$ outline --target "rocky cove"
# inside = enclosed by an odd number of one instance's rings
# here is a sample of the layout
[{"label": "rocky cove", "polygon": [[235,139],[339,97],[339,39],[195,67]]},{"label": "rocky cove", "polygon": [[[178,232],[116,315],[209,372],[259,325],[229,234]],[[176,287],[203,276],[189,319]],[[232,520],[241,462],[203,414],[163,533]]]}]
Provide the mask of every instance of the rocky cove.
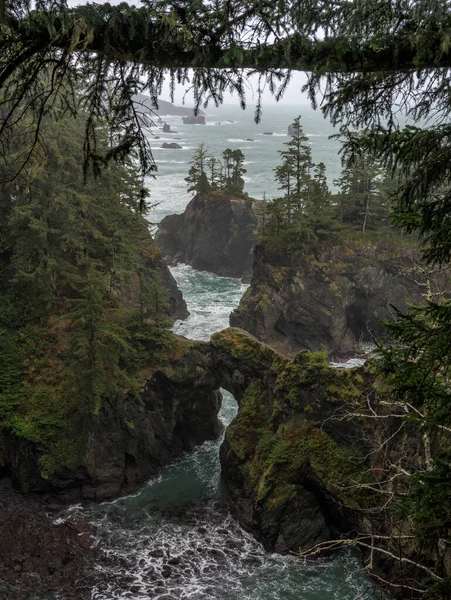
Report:
[{"label": "rocky cove", "polygon": [[[146,589],[152,598],[165,594],[183,598],[183,591],[177,592],[177,585],[186,584],[181,590],[190,589],[187,577],[179,567],[200,569],[198,559],[192,556],[192,551],[204,561],[203,551],[210,553],[207,563],[226,578],[230,568],[242,570],[241,577],[250,568],[264,574],[267,569],[290,568],[290,585],[295,590],[303,589],[302,576],[297,574],[295,563],[279,561],[266,556],[255,542],[244,534],[230,518],[228,510],[217,495],[216,487],[219,474],[219,467],[215,460],[205,473],[199,473],[205,480],[199,499],[193,488],[195,478],[187,487],[183,485],[182,473],[188,476],[186,468],[191,458],[209,456],[209,447],[202,446],[199,451],[188,455],[172,468],[178,475],[172,484],[169,475],[163,475],[161,490],[158,478],[134,497],[86,509],[70,510],[68,516],[58,520],[62,524],[52,525],[43,511],[54,511],[62,501],[73,501],[81,497],[87,500],[97,496],[98,500],[132,489],[159,471],[165,461],[172,461],[181,450],[191,448],[207,436],[217,437],[219,430],[216,417],[219,406],[216,389],[220,384],[232,391],[242,402],[249,386],[259,385],[270,363],[283,359],[247,335],[231,329],[215,336],[211,343],[187,343],[183,341],[166,373],[155,374],[148,386],[157,394],[163,389],[169,390],[179,377],[185,387],[183,404],[189,399],[186,393],[192,380],[193,390],[197,389],[196,401],[189,400],[199,408],[197,417],[190,408],[183,418],[181,406],[167,405],[168,396],[163,393],[159,407],[145,398],[143,406],[129,407],[126,415],[114,413],[111,407],[105,409],[99,417],[92,435],[99,439],[89,451],[86,462],[76,472],[45,481],[39,478],[36,467],[37,455],[29,449],[26,453],[21,445],[13,456],[15,462],[7,467],[16,485],[22,486],[22,492],[40,492],[40,497],[45,499],[41,518],[57,540],[55,544],[57,551],[64,552],[60,546],[67,538],[66,528],[81,527],[71,523],[75,514],[83,522],[88,518],[101,532],[105,524],[100,515],[104,514],[112,529],[112,538],[99,537],[94,528],[86,531],[87,539],[97,539],[100,545],[93,558],[97,564],[103,564],[103,576],[97,575],[93,589],[103,597],[121,597],[124,590],[130,589],[127,580],[134,573],[138,576],[130,590],[139,597]],[[86,572],[85,586],[82,590],[74,584],[73,573],[77,561],[89,556],[83,548],[72,545],[71,554],[61,562],[50,559],[44,552],[39,552],[40,569],[36,570],[34,562],[24,560],[31,551],[26,534],[21,551],[13,545],[9,564],[3,564],[2,568],[21,584],[15,591],[9,585],[7,598],[26,598],[32,582],[32,588],[58,590],[63,593],[72,582],[74,588],[67,597],[83,598],[83,590],[94,583],[89,565],[83,561],[76,567]],[[143,514],[141,518],[146,520],[156,511],[157,521],[147,533],[135,531],[135,525],[126,525],[126,532],[132,526],[133,536],[127,543],[133,550],[132,556],[125,554],[118,564],[117,550],[109,555],[108,548],[114,541],[116,527],[125,527],[115,522],[122,513],[122,506],[131,515],[139,506],[139,497],[143,503],[139,511],[151,511],[149,515]],[[240,511],[236,493],[236,481],[231,479],[227,484],[234,500],[238,518],[270,547],[286,550],[270,536],[244,511]],[[185,528],[194,545],[184,548],[176,535],[173,546],[171,539],[174,517]],[[162,410],[180,414],[178,425],[171,430],[168,422],[165,431],[158,425],[168,413],[157,413]],[[19,511],[14,522],[7,518],[2,525],[4,540],[8,539],[8,529],[28,513]],[[199,598],[204,598],[205,588],[213,586],[210,579],[199,575],[196,579],[200,587]],[[320,509],[313,503],[312,511],[325,529]],[[358,579],[350,581],[350,590],[365,584]],[[339,579],[330,583],[338,592],[344,585]],[[231,556],[227,558],[223,544],[230,544]],[[272,527],[283,531],[283,518],[277,527],[277,518]],[[137,551],[141,567],[133,561]],[[226,442],[228,448],[222,452],[231,452],[230,442]],[[207,413],[211,414],[210,425],[205,418]],[[230,567],[224,568],[224,560],[230,561]],[[143,569],[147,565],[146,577],[142,579]],[[214,490],[213,499],[209,501],[212,485]],[[154,570],[152,575],[148,571],[150,562]],[[330,576],[334,574],[335,561],[331,567]],[[9,448],[14,446],[14,440],[9,440]],[[168,536],[168,543],[164,541],[165,530]],[[189,421],[194,425],[189,434]],[[236,562],[235,555],[245,562]],[[242,448],[236,450],[242,458]],[[240,578],[234,583],[240,588]],[[172,555],[165,558],[169,548]],[[187,377],[187,373],[193,373],[193,377]],[[153,447],[148,440],[153,438]],[[223,454],[223,469],[226,462]],[[146,500],[149,494],[153,501]],[[158,531],[152,529],[159,524]],[[293,538],[294,545],[299,539]],[[348,558],[349,564],[355,561]],[[58,534],[62,537],[58,543]],[[156,430],[156,437],[151,431]]]},{"label": "rocky cove", "polygon": [[[104,527],[97,514],[114,515],[115,506],[129,507],[134,496],[106,507],[71,510],[58,526],[45,514],[74,502],[100,502],[134,492],[173,462],[184,464],[196,446],[219,438],[224,426],[218,419],[223,389],[228,403],[238,402],[238,415],[227,428],[220,452],[223,482],[235,519],[270,551],[296,555],[350,535],[349,543],[359,548],[376,576],[399,585],[418,575],[412,565],[399,566],[387,557],[400,550],[399,540],[390,540],[398,524],[395,515],[385,513],[380,493],[385,481],[396,475],[393,464],[408,470],[423,467],[428,456],[423,442],[407,425],[400,429],[397,415],[386,410],[386,418],[372,423],[370,413],[383,410],[384,387],[371,365],[342,371],[327,366],[327,354],[301,350],[310,343],[310,351],[325,345],[329,351],[355,349],[365,330],[376,327],[389,303],[421,298],[423,291],[418,278],[418,256],[411,253],[381,257],[379,249],[358,247],[316,255],[291,257],[259,246],[255,247],[252,282],[230,322],[241,319],[249,330],[258,322],[264,326],[251,332],[232,327],[214,335],[209,343],[176,337],[164,365],[143,368],[140,396],[130,395],[119,403],[106,401],[91,424],[86,450],[79,465],[42,478],[38,446],[4,432],[1,437],[2,469],[19,492],[41,498],[38,504],[44,525],[56,539],[56,551],[68,536],[64,527],[101,542],[92,559],[103,566],[105,577],[95,578],[85,562],[77,563],[88,546],[71,545],[71,552],[61,563],[37,550],[43,573],[22,558],[30,553],[23,548],[13,549],[4,565],[6,598],[26,598],[31,586],[59,590],[69,598],[83,598],[83,590],[73,586],[74,568],[84,570],[95,597],[121,598],[124,589],[131,589],[132,597],[185,598],[186,577],[179,564],[198,571],[199,565],[190,553],[209,547],[209,569],[224,570],[223,537],[233,544],[250,546],[251,561],[265,570],[269,563],[259,546],[230,520],[230,513],[215,489],[214,500],[195,496],[193,508],[187,508],[179,491],[174,493],[173,508],[162,512],[167,492],[155,489],[159,518],[203,523],[202,510],[215,519],[214,544],[208,535],[209,525],[200,525],[191,547],[178,554],[158,542],[155,549],[148,537],[134,534],[143,565],[153,564],[146,577],[130,557],[109,556],[108,547],[115,538],[100,539],[92,522]],[[157,269],[171,299],[167,313],[173,318],[187,316],[187,307],[153,243],[142,258],[152,270]],[[297,336],[289,332],[290,347],[277,338],[274,314],[294,314],[289,302],[299,302]],[[379,556],[373,557],[367,549],[374,536],[390,539]],[[136,304],[136,284],[132,280],[123,293],[125,303]],[[432,290],[446,285],[445,273],[434,279]],[[11,535],[11,517],[2,524],[5,540]],[[132,586],[126,584],[131,571],[141,574]],[[327,558],[323,568],[333,569],[339,559]],[[207,597],[212,584],[208,582],[196,598]],[[409,556],[414,549],[402,541],[402,552]],[[289,562],[291,575],[297,581],[295,562]],[[21,582],[18,591],[11,592],[11,580]],[[352,580],[351,589],[360,589],[364,582]],[[210,240],[218,237],[210,226]],[[27,509],[17,518],[27,520]],[[337,582],[335,591],[339,594],[343,584]],[[310,291],[318,289],[319,302]],[[152,537],[161,535],[152,526]],[[146,488],[135,497],[147,496]],[[347,557],[349,566],[358,558]],[[74,513],[80,520],[71,525]]]},{"label": "rocky cove", "polygon": [[[368,577],[402,598],[419,597],[416,588],[438,558],[433,549],[414,546],[412,523],[404,521],[388,502],[410,489],[406,474],[427,470],[436,444],[415,430],[404,405],[392,401],[390,385],[372,361],[356,369],[332,369],[327,361],[337,353],[357,352],[362,341],[386,335],[379,321],[390,316],[392,303],[401,309],[448,290],[448,274],[427,269],[414,247],[395,247],[382,241],[310,244],[301,248],[260,239],[262,204],[239,192],[196,194],[183,214],[165,217],[156,236],[161,252],[146,231],[132,270],[119,271],[114,246],[107,297],[114,299],[99,330],[91,327],[90,334],[114,344],[130,314],[139,316],[121,341],[124,352],[133,338],[133,381],[122,377],[119,393],[102,393],[101,402],[89,409],[78,422],[70,411],[54,419],[42,393],[32,396],[30,415],[19,405],[19,425],[13,420],[0,432],[0,474],[4,485],[1,528],[3,539],[0,592],[6,598],[145,599],[294,599],[380,597],[381,592]],[[68,322],[51,318],[43,342],[56,375],[70,355]],[[163,257],[175,276],[214,282],[218,295],[214,302],[187,306]],[[37,392],[54,382],[33,339],[26,365]],[[17,380],[17,364],[6,364],[6,387]],[[49,437],[38,436],[27,420],[35,417],[43,432],[50,425]],[[449,573],[449,550],[442,539],[443,572]],[[178,321],[174,329],[187,337],[170,334],[167,320]],[[229,276],[251,283],[237,308],[244,285]],[[121,363],[112,361],[111,379],[117,377]],[[222,315],[212,328],[209,319],[215,311]],[[89,289],[89,311],[98,301]],[[197,319],[183,323],[189,309]],[[225,278],[209,281],[209,272]],[[225,328],[231,308],[231,328]]]}]

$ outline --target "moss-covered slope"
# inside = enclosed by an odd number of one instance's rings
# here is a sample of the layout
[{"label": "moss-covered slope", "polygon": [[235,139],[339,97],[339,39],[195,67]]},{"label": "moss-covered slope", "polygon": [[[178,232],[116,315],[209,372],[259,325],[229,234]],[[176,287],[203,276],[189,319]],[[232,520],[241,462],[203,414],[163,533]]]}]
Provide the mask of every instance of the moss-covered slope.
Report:
[{"label": "moss-covered slope", "polygon": [[[409,469],[424,467],[424,453],[421,441],[412,430],[400,428],[400,421],[383,402],[384,394],[370,364],[358,369],[344,370],[330,368],[323,353],[300,352],[292,359],[284,358],[242,330],[230,329],[213,336],[214,358],[219,362],[223,386],[235,392],[240,406],[238,415],[227,430],[221,453],[223,477],[237,516],[243,524],[259,536],[267,546],[282,552],[305,551],[319,543],[342,536],[373,535],[392,536],[399,524],[398,516],[386,513],[384,507],[387,497],[387,483],[396,472],[394,465]],[[386,577],[393,577],[393,563],[388,564],[378,556],[374,558],[374,569]],[[403,491],[401,480],[394,477],[389,492]],[[373,409],[381,415],[380,419],[369,418]]]}]

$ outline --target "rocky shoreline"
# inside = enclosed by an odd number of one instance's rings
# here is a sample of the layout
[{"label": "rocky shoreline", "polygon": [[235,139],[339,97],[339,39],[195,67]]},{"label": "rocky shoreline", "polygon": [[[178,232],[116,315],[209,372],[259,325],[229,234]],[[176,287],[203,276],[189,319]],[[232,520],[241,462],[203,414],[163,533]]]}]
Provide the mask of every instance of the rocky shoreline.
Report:
[{"label": "rocky shoreline", "polygon": [[[242,525],[261,539],[267,548],[283,553],[306,551],[340,536],[387,537],[387,547],[390,552],[391,536],[399,524],[395,514],[385,514],[379,486],[393,475],[392,464],[410,470],[422,468],[426,459],[423,441],[408,424],[401,430],[396,415],[390,414],[369,426],[364,414],[369,401],[371,410],[385,410],[380,401],[380,389],[370,365],[355,369],[333,369],[327,363],[324,353],[299,352],[293,360],[283,356],[241,329],[227,329],[213,336],[210,343],[181,340],[170,364],[151,375],[144,387],[142,402],[132,406],[133,414],[109,405],[92,434],[93,445],[89,448],[84,467],[70,473],[58,473],[48,482],[38,480],[38,454],[15,457],[7,466],[20,490],[45,492],[47,505],[14,493],[10,487],[4,495],[0,550],[5,591],[17,580],[24,583],[15,596],[4,596],[9,600],[26,600],[26,592],[35,581],[50,590],[72,588],[64,600],[82,600],[85,587],[93,584],[92,576],[84,562],[101,560],[101,551],[94,542],[94,531],[87,524],[67,521],[56,526],[46,514],[54,501],[101,500],[120,495],[152,476],[182,452],[221,434],[216,415],[220,406],[219,388],[224,388],[234,395],[239,405],[238,415],[228,428],[221,450],[222,474],[236,518]],[[375,557],[373,569],[386,580],[401,582],[412,575],[411,570],[398,568],[398,564]],[[382,439],[387,440],[382,451],[373,451]],[[406,546],[401,549],[407,557],[415,550]],[[84,573],[75,586],[73,582],[76,572]],[[34,472],[30,468],[32,455],[35,461]],[[346,418],[351,411],[358,416]]]},{"label": "rocky shoreline", "polygon": [[101,572],[94,569],[94,564],[110,565],[111,559],[107,558],[95,536],[95,529],[81,519],[71,518],[58,523],[54,514],[61,507],[57,504],[44,502],[42,498],[20,494],[14,490],[8,477],[0,481],[0,600],[27,600],[31,598],[48,598],[59,597],[65,600],[86,600],[90,595],[92,589],[102,576]]}]

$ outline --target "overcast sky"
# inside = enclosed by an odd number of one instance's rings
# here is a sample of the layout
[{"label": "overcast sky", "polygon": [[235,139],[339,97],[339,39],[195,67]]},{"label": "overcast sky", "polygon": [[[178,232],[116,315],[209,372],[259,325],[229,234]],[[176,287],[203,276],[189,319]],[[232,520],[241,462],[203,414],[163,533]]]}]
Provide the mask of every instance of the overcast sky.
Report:
[{"label": "overcast sky", "polygon": [[[305,94],[301,94],[301,88],[306,81],[306,77],[304,73],[297,72],[293,74],[292,80],[279,104],[294,105],[306,104],[309,102]],[[257,78],[249,81],[249,87],[246,94],[248,107],[251,108],[256,104],[253,98],[256,88]],[[263,96],[263,104],[266,105],[276,103],[269,90],[265,90]],[[181,105],[185,91],[180,85],[175,94],[175,103]],[[236,95],[225,94],[225,104],[238,104],[238,99]],[[87,3],[86,0],[67,0],[70,7]],[[165,100],[170,100],[169,95],[169,85],[167,84],[161,98]],[[185,104],[189,106],[194,104],[192,94],[188,94],[185,99]],[[120,4],[122,0],[110,0],[109,4]],[[128,2],[132,5],[139,5],[139,2]],[[98,2],[99,5],[105,2]]]},{"label": "overcast sky", "polygon": [[[306,77],[304,73],[295,72],[291,81],[283,97],[278,104],[292,105],[303,104],[308,104],[309,101],[306,95],[301,93],[301,88],[306,81]],[[257,84],[257,76],[249,81],[249,85],[246,94],[247,103],[249,107],[255,105]],[[180,86],[176,89],[175,98],[175,104],[181,104],[186,90]],[[263,94],[263,104],[275,104],[275,99],[267,88]],[[238,104],[238,99],[237,95],[225,94],[225,104]],[[186,105],[191,105],[195,103],[191,94],[187,93],[185,100]],[[169,86],[167,83],[161,99],[169,100]]]}]

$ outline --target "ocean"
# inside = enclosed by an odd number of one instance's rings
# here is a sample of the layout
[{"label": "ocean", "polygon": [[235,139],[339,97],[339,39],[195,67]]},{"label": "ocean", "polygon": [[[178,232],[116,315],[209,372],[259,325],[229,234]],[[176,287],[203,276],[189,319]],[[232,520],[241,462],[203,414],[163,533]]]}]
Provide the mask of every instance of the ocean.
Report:
[{"label": "ocean", "polygon": [[[339,176],[341,169],[339,153],[342,144],[337,140],[330,140],[329,136],[337,132],[319,111],[314,111],[308,104],[300,106],[274,105],[264,107],[262,121],[259,125],[255,124],[252,110],[243,111],[237,106],[229,106],[207,109],[207,125],[183,125],[181,117],[162,117],[177,134],[163,134],[159,129],[154,132],[160,138],[150,137],[154,156],[159,169],[154,178],[148,178],[147,183],[151,193],[150,202],[156,205],[149,217],[152,222],[158,223],[165,215],[183,212],[191,197],[186,190],[185,178],[195,149],[203,142],[211,154],[219,158],[225,148],[240,149],[245,156],[245,189],[251,197],[262,199],[265,193],[268,199],[278,195],[277,185],[274,179],[273,169],[280,163],[279,151],[284,150],[284,143],[291,139],[287,132],[288,127],[296,117],[300,116],[302,125],[311,145],[313,161],[325,163],[329,186],[333,188],[333,181]],[[161,143],[174,141],[183,147],[179,150],[163,149]]]},{"label": "ocean", "polygon": [[[381,598],[380,592],[362,571],[358,555],[349,551],[305,565],[292,556],[282,556],[269,552],[237,523],[227,507],[220,479],[219,449],[222,439],[206,443],[166,468],[135,494],[109,502],[82,507],[73,507],[70,512],[80,512],[94,524],[109,553],[119,559],[121,567],[108,580],[91,591],[91,600],[356,600]],[[332,126],[309,107],[272,106],[265,108],[262,123],[255,126],[252,111],[242,112],[238,107],[225,107],[207,110],[208,125],[181,125],[181,118],[167,117],[167,122],[179,133],[162,135],[155,143],[154,151],[159,170],[154,179],[148,181],[152,202],[157,204],[149,216],[150,222],[157,223],[166,215],[182,212],[190,199],[184,181],[194,149],[202,142],[217,156],[227,147],[240,148],[246,156],[246,189],[251,196],[262,199],[264,192],[268,198],[278,194],[272,173],[279,160],[278,152],[288,140],[287,127],[299,113],[312,148],[313,160],[325,162],[330,185],[340,173],[339,142],[327,139],[334,132]],[[185,264],[171,269],[184,295],[191,314],[188,320],[175,323],[174,332],[193,339],[206,340],[215,332],[227,327],[229,314],[237,305],[247,286],[236,280],[196,271]],[[232,395],[224,391],[220,418],[226,427],[238,411]],[[159,147],[163,141],[178,141],[183,150],[166,150]]]}]

